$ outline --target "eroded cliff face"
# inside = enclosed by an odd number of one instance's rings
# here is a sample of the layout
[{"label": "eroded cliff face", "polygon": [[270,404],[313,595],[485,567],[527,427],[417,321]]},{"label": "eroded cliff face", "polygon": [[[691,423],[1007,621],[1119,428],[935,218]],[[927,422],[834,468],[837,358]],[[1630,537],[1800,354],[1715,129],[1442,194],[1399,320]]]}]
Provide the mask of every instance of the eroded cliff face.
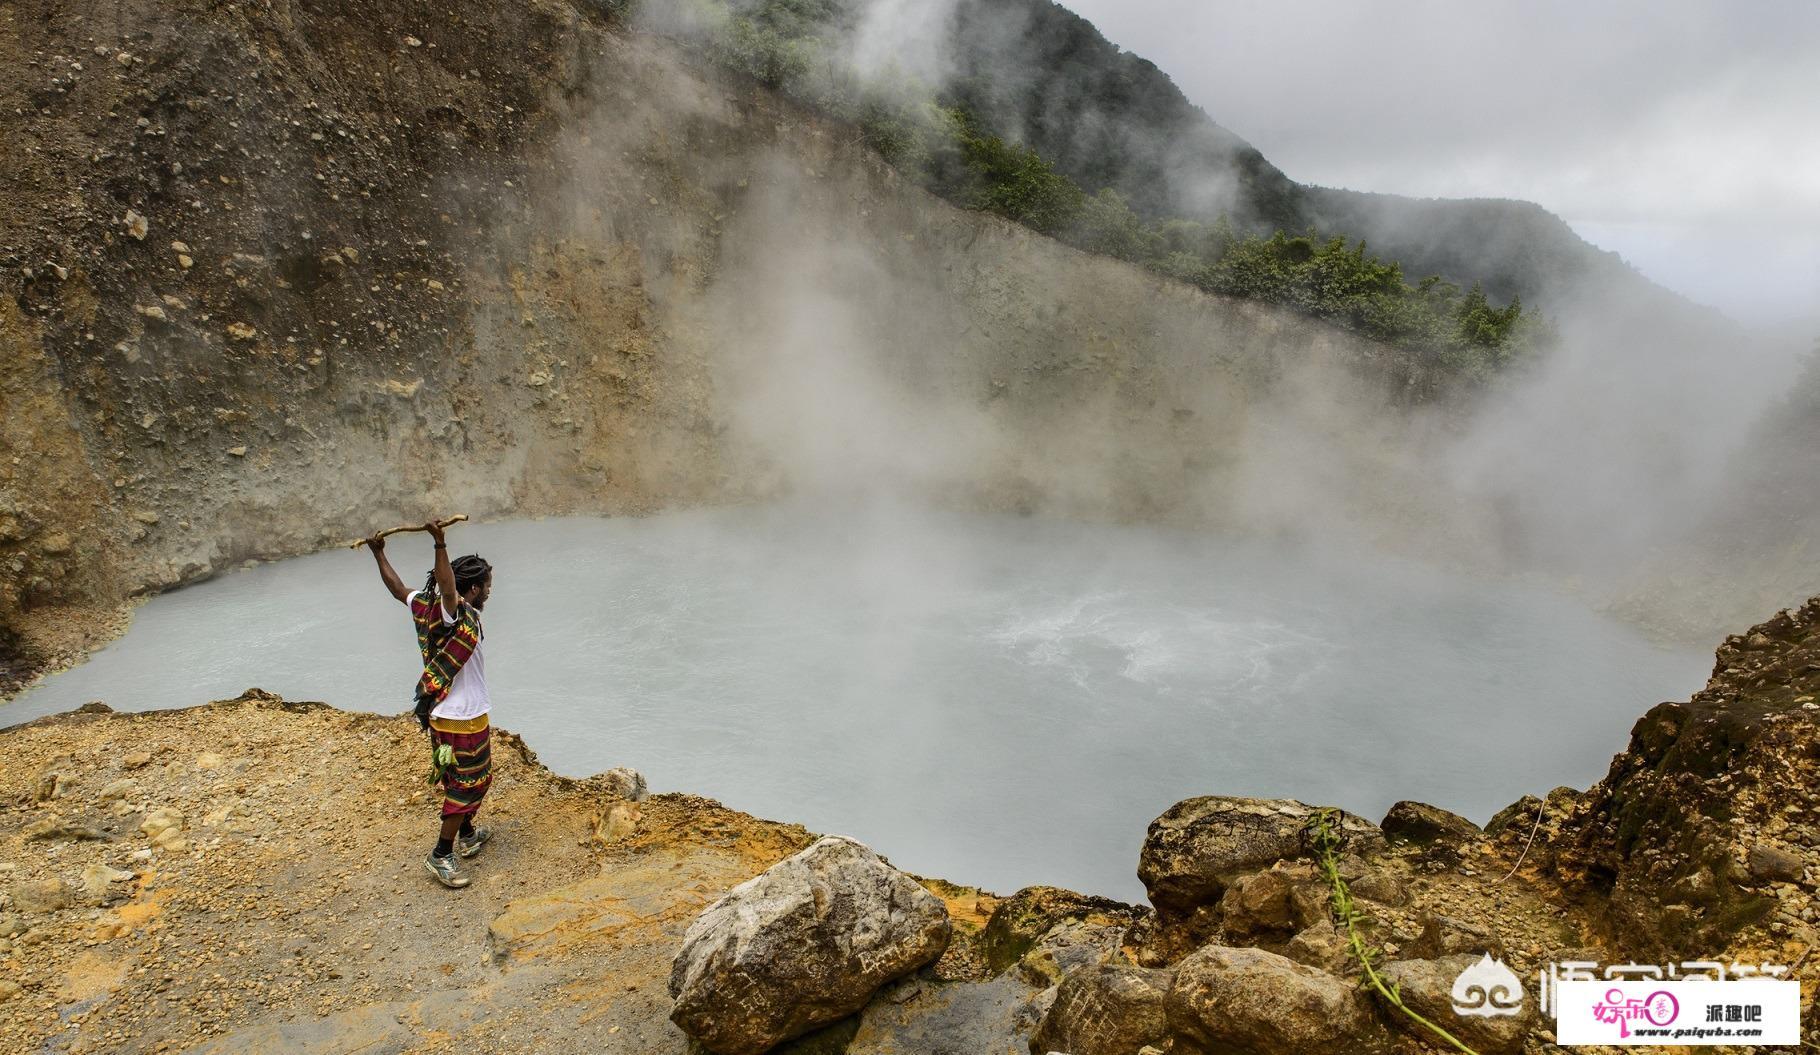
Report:
[{"label": "eroded cliff face", "polygon": [[[535,165],[545,96],[579,85],[583,26],[568,9],[456,12],[419,38],[379,13],[356,20],[286,5],[246,13],[144,3],[95,20],[12,9],[11,102],[33,102],[0,223],[19,278],[5,315],[10,529],[5,540],[18,579],[3,622],[16,621],[18,608],[118,596],[193,580],[244,559],[307,551],[392,517],[463,507],[480,516],[515,509],[642,508],[699,490],[700,449],[664,467],[662,493],[635,465],[660,443],[635,440],[628,407],[653,437],[687,433],[688,364],[672,364],[647,322],[641,260],[622,243],[580,247],[531,237],[525,171]],[[589,383],[572,397],[553,378],[572,353]]]},{"label": "eroded cliff face", "polygon": [[1333,510],[1370,507],[1383,534],[1474,535],[1473,519],[1427,491],[1411,451],[1431,422],[1385,410],[1429,389],[1420,362],[1282,311],[1213,297],[930,198],[859,147],[853,134],[569,3],[457,4],[433,12],[376,4],[355,14],[290,3],[220,8],[142,0],[96,12],[9,7],[0,51],[0,105],[25,115],[1,165],[0,244],[9,296],[0,309],[6,457],[0,460],[0,628],[33,630],[29,612],[115,603],[255,559],[302,553],[439,511],[487,516],[635,512],[827,486],[886,486],[989,507],[1281,528]]}]

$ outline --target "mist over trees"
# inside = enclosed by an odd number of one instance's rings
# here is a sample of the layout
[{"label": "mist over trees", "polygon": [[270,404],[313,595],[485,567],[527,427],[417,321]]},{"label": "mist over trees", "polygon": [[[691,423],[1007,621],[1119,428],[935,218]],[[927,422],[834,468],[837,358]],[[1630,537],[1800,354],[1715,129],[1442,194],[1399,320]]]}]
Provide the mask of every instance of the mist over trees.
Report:
[{"label": "mist over trees", "polygon": [[1552,326],[1537,313],[1525,311],[1519,298],[1500,308],[1492,304],[1478,283],[1466,290],[1435,275],[1408,284],[1398,263],[1369,255],[1364,244],[1339,237],[1238,235],[1224,213],[1212,225],[1179,218],[1147,223],[1117,190],[1106,188],[1090,196],[1030,147],[1013,146],[980,131],[970,112],[949,110],[945,135],[921,154],[922,175],[931,189],[970,208],[994,212],[1084,249],[1136,263],[1213,292],[1280,304],[1382,340],[1433,353],[1441,367],[1475,379],[1532,354],[1552,338]]}]

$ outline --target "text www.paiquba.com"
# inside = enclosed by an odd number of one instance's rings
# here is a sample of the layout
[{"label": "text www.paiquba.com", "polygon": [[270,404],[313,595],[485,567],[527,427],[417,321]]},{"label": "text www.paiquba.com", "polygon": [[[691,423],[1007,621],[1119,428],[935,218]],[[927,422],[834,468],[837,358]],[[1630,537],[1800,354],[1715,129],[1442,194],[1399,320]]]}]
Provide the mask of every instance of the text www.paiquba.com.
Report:
[{"label": "text www.paiquba.com", "polygon": [[1657,1029],[1632,1027],[1631,1034],[1636,1037],[1650,1037],[1670,1039],[1723,1037],[1730,1038],[1746,1038],[1761,1037],[1764,1031],[1760,1028],[1746,1027],[1739,1028],[1719,1027],[1697,1027],[1674,1029],[1661,1028]]}]

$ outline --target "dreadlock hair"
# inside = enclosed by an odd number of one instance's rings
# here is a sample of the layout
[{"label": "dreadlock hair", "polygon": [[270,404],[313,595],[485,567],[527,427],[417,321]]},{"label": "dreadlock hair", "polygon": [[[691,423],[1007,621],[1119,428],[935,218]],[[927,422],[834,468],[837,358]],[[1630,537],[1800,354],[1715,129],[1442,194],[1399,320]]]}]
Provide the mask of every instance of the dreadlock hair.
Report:
[{"label": "dreadlock hair", "polygon": [[[492,573],[492,566],[480,556],[471,554],[459,557],[451,562],[457,593],[463,595],[473,586],[481,583]],[[426,577],[424,592],[429,595],[435,595],[439,593],[435,571],[433,567]]]}]

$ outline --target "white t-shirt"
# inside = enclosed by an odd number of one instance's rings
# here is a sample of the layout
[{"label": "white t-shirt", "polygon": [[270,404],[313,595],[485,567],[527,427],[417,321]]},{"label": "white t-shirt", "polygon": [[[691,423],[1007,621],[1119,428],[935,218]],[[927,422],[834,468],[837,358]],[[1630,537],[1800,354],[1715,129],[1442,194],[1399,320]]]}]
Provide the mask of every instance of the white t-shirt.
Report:
[{"label": "white t-shirt", "polygon": [[[483,641],[477,643],[470,657],[457,673],[445,697],[431,712],[431,717],[453,720],[471,719],[490,711],[490,700],[484,674]],[[459,620],[438,603],[438,609],[445,625],[452,625]],[[407,605],[415,601],[421,591],[416,591],[407,598]]]}]

